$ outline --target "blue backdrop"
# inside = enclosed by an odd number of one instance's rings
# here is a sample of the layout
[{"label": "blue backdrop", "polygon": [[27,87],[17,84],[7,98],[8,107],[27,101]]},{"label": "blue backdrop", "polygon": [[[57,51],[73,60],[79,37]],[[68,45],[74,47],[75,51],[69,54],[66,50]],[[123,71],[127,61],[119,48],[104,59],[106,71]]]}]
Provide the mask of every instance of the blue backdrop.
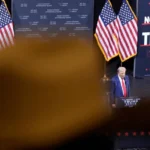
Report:
[{"label": "blue backdrop", "polygon": [[43,35],[45,35],[49,37],[55,37],[61,34],[63,34],[69,36],[77,36],[82,35],[87,36],[87,35],[91,37],[93,36],[93,24],[94,0],[40,0],[13,0],[12,3],[12,15],[15,26],[15,32],[16,36],[21,34],[22,36],[27,37],[43,37]]},{"label": "blue backdrop", "polygon": [[135,61],[135,76],[150,76],[150,1],[148,0],[142,0],[144,1],[138,0],[138,32],[138,54]]}]

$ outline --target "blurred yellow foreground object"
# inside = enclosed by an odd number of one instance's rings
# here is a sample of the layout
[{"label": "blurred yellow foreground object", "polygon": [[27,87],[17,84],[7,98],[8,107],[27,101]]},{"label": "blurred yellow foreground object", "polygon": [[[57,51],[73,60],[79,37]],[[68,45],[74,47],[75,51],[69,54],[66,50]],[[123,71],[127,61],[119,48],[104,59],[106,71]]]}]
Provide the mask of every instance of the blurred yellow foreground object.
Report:
[{"label": "blurred yellow foreground object", "polygon": [[109,115],[106,103],[102,96],[104,91],[99,82],[102,72],[99,71],[100,67],[96,50],[93,46],[91,42],[80,39],[71,39],[57,38],[46,42],[44,41],[30,39],[28,40],[17,40],[15,46],[4,50],[0,52],[0,139],[1,145],[5,145],[9,147],[38,146],[47,144],[51,145],[57,144],[77,135],[87,131],[93,128],[104,121]]}]

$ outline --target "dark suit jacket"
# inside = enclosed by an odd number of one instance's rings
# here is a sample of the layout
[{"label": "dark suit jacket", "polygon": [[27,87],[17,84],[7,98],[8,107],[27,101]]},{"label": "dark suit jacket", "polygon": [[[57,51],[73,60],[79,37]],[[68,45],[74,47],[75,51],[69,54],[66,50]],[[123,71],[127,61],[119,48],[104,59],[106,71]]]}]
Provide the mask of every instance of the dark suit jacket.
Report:
[{"label": "dark suit jacket", "polygon": [[[122,97],[123,97],[123,94],[121,85],[118,75],[117,75],[113,77],[111,81],[111,98],[114,103],[115,98]],[[130,96],[130,85],[129,78],[126,74],[125,78],[124,78],[127,90],[127,96]]]}]

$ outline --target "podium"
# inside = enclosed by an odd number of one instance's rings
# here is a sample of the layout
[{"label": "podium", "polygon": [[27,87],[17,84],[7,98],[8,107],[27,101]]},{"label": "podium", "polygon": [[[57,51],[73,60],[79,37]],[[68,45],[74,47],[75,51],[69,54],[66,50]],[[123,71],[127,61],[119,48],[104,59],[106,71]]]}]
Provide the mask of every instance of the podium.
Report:
[{"label": "podium", "polygon": [[116,104],[116,108],[132,107],[135,107],[141,99],[141,98],[134,96],[132,97],[124,97],[116,98],[115,102]]}]

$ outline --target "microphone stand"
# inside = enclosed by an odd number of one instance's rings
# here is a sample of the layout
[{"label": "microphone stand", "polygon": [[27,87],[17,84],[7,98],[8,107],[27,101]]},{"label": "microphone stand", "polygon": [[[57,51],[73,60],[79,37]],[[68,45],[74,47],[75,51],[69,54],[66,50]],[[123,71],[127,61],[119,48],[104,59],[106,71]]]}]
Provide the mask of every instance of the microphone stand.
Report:
[{"label": "microphone stand", "polygon": [[109,81],[109,79],[106,74],[106,60],[104,63],[104,75],[102,79],[100,79],[104,82]]}]

